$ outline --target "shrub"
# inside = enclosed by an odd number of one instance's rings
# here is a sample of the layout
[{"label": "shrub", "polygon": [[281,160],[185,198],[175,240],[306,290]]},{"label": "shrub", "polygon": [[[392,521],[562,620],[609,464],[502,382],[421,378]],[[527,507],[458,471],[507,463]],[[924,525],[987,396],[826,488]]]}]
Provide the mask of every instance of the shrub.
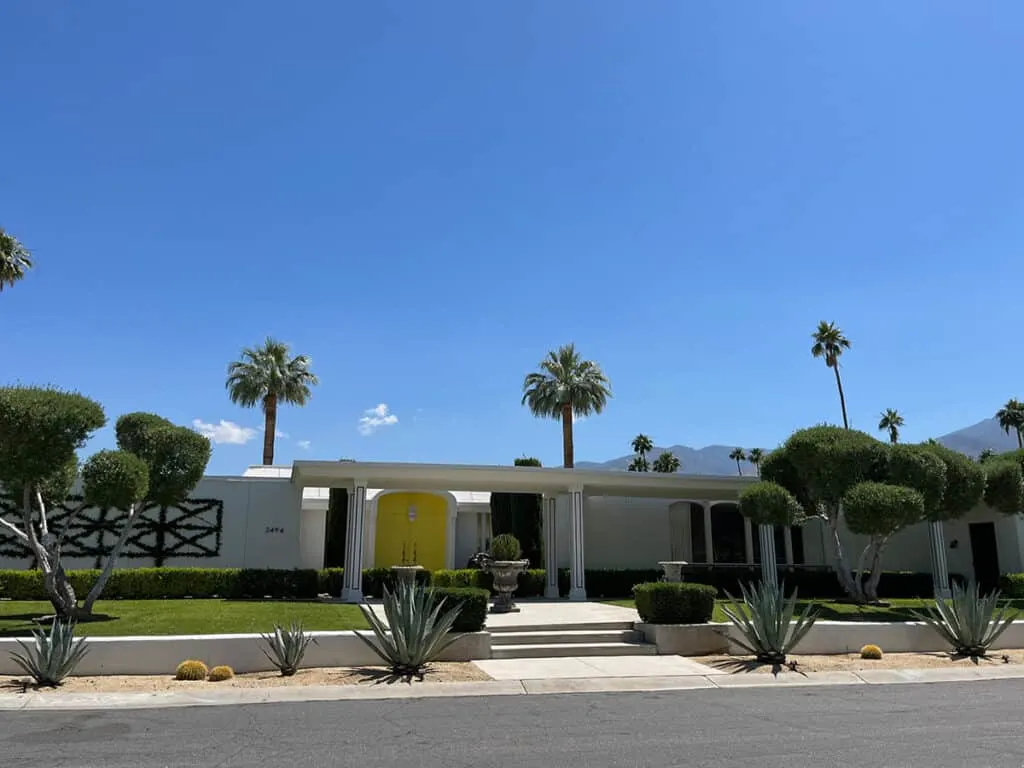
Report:
[{"label": "shrub", "polygon": [[74,640],[74,623],[55,619],[48,634],[41,629],[34,629],[32,647],[19,640],[18,644],[24,653],[11,652],[11,659],[39,684],[56,688],[74,670],[88,651],[83,639]]},{"label": "shrub", "polygon": [[278,669],[282,676],[292,676],[296,673],[310,643],[317,641],[304,631],[302,624],[293,622],[287,630],[276,623],[272,634],[262,634],[263,645],[261,649],[267,657]]},{"label": "shrub", "polygon": [[1000,591],[1009,598],[1024,598],[1024,573],[1010,573],[1003,575],[1000,579]]},{"label": "shrub", "polygon": [[477,632],[483,629],[486,621],[489,595],[487,590],[469,587],[434,587],[430,590],[438,599],[445,598],[444,610],[459,607],[460,611],[451,629],[454,632]]},{"label": "shrub", "polygon": [[522,551],[519,540],[511,534],[505,533],[494,537],[491,546],[491,553],[496,561],[515,561],[521,559]]},{"label": "shrub", "polygon": [[589,597],[610,599],[617,598],[625,598],[633,595],[635,585],[659,581],[662,575],[661,569],[595,569],[585,571],[585,580],[587,592]]},{"label": "shrub", "polygon": [[221,682],[234,678],[234,671],[230,666],[224,665],[219,665],[209,669],[208,682]]},{"label": "shrub", "polygon": [[716,594],[715,587],[701,584],[654,582],[635,585],[634,593],[637,610],[643,622],[654,624],[695,624],[708,622],[712,616]]},{"label": "shrub", "polygon": [[860,655],[862,659],[875,660],[880,660],[884,657],[880,646],[870,644],[863,646],[860,650]]},{"label": "shrub", "polygon": [[230,596],[237,598],[315,598],[318,590],[318,571],[311,569],[277,570],[272,569],[242,569],[238,573],[234,591]]},{"label": "shrub", "polygon": [[204,662],[197,660],[187,660],[180,663],[176,669],[175,674],[175,679],[181,681],[194,681],[205,680],[209,674],[209,670]]}]

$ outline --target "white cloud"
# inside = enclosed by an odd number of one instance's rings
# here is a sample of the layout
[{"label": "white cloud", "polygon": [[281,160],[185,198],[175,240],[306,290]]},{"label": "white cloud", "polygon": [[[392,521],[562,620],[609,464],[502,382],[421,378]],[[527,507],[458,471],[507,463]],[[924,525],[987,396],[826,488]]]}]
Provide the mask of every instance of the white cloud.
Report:
[{"label": "white cloud", "polygon": [[255,428],[244,427],[230,421],[222,420],[217,424],[207,423],[197,418],[192,421],[195,430],[217,444],[234,444],[239,445],[246,444],[255,437],[258,432]]},{"label": "white cloud", "polygon": [[309,450],[311,446],[311,441],[307,440],[301,440],[296,443],[297,447],[303,450]]},{"label": "white cloud", "polygon": [[369,409],[364,412],[364,416],[359,419],[357,428],[360,433],[365,436],[369,436],[375,432],[381,427],[394,425],[398,422],[398,418],[395,414],[391,413],[388,405],[384,403],[380,403],[376,407]]}]

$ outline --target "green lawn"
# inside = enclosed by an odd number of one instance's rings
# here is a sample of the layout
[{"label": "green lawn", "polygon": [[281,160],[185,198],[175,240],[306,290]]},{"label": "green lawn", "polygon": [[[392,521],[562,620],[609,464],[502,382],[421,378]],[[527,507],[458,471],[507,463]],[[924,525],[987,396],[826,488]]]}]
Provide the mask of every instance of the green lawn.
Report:
[{"label": "green lawn", "polygon": [[[826,602],[815,603],[819,609],[819,618],[823,620],[876,622],[900,622],[916,620],[911,611],[934,603],[918,599],[894,599],[886,601],[891,605],[887,607],[869,606],[860,606],[848,603]],[[728,600],[717,600],[712,618],[712,622],[724,622],[728,620],[721,607],[728,604]],[[1024,610],[1024,600],[1010,600],[1016,618],[1021,618],[1021,614]],[[606,603],[635,609],[635,602],[631,599],[604,601]],[[798,614],[808,603],[804,601],[799,601],[797,609]]]},{"label": "green lawn", "polygon": [[[79,635],[92,636],[250,633],[271,631],[275,622],[285,625],[293,621],[301,621],[307,630],[348,630],[369,628],[357,606],[345,604],[329,604],[313,602],[259,601],[236,601],[213,599],[180,600],[97,601],[94,613],[109,616],[108,620],[80,623],[76,631]],[[0,637],[29,635],[33,627],[32,618],[52,614],[52,607],[48,602],[0,601]]]}]

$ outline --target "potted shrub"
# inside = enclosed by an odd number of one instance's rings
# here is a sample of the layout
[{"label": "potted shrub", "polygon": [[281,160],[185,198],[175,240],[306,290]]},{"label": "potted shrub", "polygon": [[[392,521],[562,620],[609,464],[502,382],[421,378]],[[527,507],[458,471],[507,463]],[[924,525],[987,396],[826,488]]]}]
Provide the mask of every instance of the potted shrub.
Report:
[{"label": "potted shrub", "polygon": [[490,557],[483,562],[485,569],[493,575],[493,586],[497,594],[491,611],[495,613],[509,612],[516,609],[511,598],[513,593],[517,588],[519,575],[529,566],[529,561],[521,558],[522,552],[518,539],[510,534],[500,534],[492,540]]}]

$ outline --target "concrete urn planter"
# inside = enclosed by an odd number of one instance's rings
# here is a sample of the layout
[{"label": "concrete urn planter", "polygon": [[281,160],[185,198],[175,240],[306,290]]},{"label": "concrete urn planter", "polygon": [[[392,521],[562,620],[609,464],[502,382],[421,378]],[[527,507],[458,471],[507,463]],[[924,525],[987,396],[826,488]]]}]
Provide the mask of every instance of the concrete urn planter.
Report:
[{"label": "concrete urn planter", "polygon": [[493,575],[493,587],[497,594],[491,609],[491,613],[504,613],[518,610],[513,603],[512,595],[518,586],[518,577],[520,573],[524,572],[529,565],[529,560],[504,561],[492,560],[486,564],[486,570]]}]

